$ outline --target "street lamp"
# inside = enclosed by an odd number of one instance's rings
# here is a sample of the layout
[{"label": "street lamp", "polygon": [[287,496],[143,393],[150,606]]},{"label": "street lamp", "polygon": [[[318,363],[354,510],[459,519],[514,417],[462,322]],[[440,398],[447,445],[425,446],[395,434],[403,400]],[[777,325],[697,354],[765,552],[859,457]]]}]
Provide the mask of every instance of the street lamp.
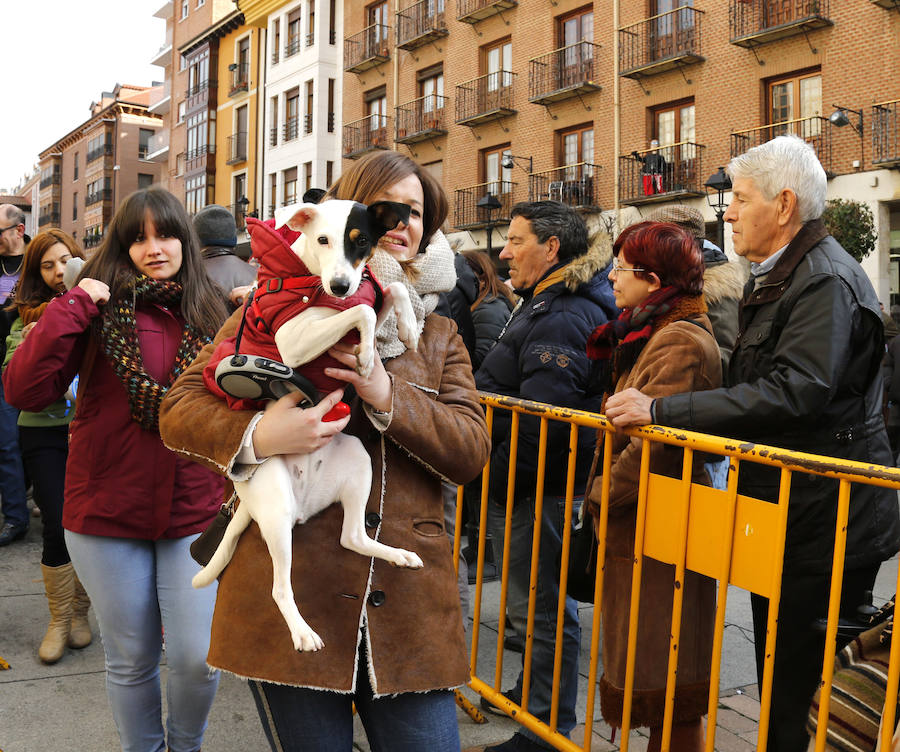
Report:
[{"label": "street lamp", "polygon": [[717,243],[720,249],[724,251],[724,223],[723,218],[727,203],[724,198],[724,194],[732,189],[732,182],[721,165],[714,174],[703,184],[708,189],[707,198],[710,207],[715,211],[717,222]]},{"label": "street lamp", "polygon": [[[829,116],[828,120],[836,127],[843,127],[849,124],[860,137],[860,162],[858,168],[862,170],[864,157],[863,120],[863,111],[845,107],[832,104],[837,109]],[[855,114],[858,118],[858,124],[854,124],[847,116],[848,112]]]},{"label": "street lamp", "polygon": [[[527,172],[528,174],[532,174],[533,170],[533,157],[522,157],[510,154],[504,154],[501,161],[501,166],[505,169],[512,169],[517,160],[527,160],[528,165]],[[522,165],[518,165],[524,169],[525,169]]]},{"label": "street lamp", "polygon": [[487,251],[489,256],[492,256],[492,232],[496,222],[493,221],[492,216],[493,212],[502,208],[502,203],[491,193],[489,192],[476,202],[476,208],[485,211],[487,215],[486,232],[487,230]]}]

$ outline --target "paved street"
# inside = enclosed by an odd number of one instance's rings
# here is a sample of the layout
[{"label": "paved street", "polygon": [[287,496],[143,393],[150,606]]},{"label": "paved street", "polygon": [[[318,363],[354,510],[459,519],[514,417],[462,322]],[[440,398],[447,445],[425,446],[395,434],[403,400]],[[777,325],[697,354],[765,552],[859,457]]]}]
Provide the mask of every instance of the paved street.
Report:
[{"label": "paved street", "polygon": [[[0,672],[0,752],[61,752],[76,749],[82,752],[112,752],[117,749],[117,736],[106,699],[102,648],[99,639],[83,651],[70,651],[54,666],[43,666],[35,656],[48,616],[40,574],[40,521],[34,520],[26,539],[0,550],[0,655],[10,663],[11,669]],[[749,600],[745,592],[733,590],[729,593],[717,749],[736,751],[754,749],[759,708],[752,651]],[[250,694],[243,681],[223,675],[204,745],[205,752],[264,752],[267,748]],[[487,724],[476,724],[460,711],[460,732],[464,751],[474,752],[509,737],[518,726],[510,719],[489,716]],[[488,681],[493,675],[496,629],[498,602],[498,583],[489,583],[485,590],[479,651],[479,674]],[[579,718],[584,716],[591,607],[581,608],[583,629],[583,666]],[[896,559],[881,568],[875,602],[880,603],[895,592]],[[604,751],[619,748],[619,739],[610,744],[611,730],[600,720],[597,702],[592,749]],[[512,684],[519,655],[508,651],[504,660],[504,688]],[[642,752],[646,747],[646,737],[635,733],[631,748]],[[357,748],[369,750],[360,729]],[[573,739],[583,739],[583,727],[577,728]],[[468,689],[464,692],[477,703],[477,696]]]}]

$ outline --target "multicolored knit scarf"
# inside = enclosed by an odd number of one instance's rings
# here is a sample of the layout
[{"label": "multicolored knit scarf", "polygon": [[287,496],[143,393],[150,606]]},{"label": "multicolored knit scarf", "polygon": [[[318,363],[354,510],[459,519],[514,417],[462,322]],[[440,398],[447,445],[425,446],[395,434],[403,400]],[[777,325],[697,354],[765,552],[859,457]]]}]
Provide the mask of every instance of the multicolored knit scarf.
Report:
[{"label": "multicolored knit scarf", "polygon": [[125,388],[130,405],[132,419],[148,430],[158,431],[159,406],[170,385],[193,360],[201,348],[211,341],[211,337],[184,323],[182,337],[167,384],[160,384],[145,371],[137,333],[135,310],[139,302],[169,307],[180,304],[183,290],[180,283],[170,280],[160,281],[141,275],[136,277],[120,298],[107,304],[103,313],[99,339],[102,350]]},{"label": "multicolored knit scarf", "polygon": [[652,334],[655,322],[676,307],[684,293],[678,288],[667,286],[652,293],[638,306],[624,309],[617,319],[597,327],[588,339],[586,349],[588,358],[595,361],[591,374],[591,391],[597,394],[612,393],[619,375],[632,367]]}]

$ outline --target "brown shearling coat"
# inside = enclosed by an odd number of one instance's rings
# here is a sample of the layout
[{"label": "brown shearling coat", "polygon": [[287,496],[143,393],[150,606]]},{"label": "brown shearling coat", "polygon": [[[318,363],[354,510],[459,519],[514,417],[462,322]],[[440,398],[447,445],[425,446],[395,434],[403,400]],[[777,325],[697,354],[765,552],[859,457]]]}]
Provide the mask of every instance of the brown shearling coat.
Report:
[{"label": "brown shearling coat", "polygon": [[[317,652],[294,652],[287,627],[271,596],[272,565],[255,522],[242,534],[233,558],[221,576],[212,628],[209,664],[247,678],[348,693],[356,688],[357,646],[362,625],[367,624],[369,672],[376,696],[456,687],[469,680],[468,663],[450,544],[444,529],[440,474],[457,483],[466,483],[479,473],[489,456],[489,440],[467,353],[452,321],[438,315],[427,316],[418,347],[384,363],[394,387],[392,422],[382,435],[372,424],[357,398],[347,430],[362,439],[373,464],[373,486],[367,508],[367,519],[380,514],[378,540],[417,552],[425,564],[421,570],[400,569],[341,548],[339,541],[343,510],[336,503],[293,531],[292,585],[302,615],[324,640],[325,648]],[[223,473],[233,461],[254,411],[233,411],[205,389],[201,374],[217,342],[233,334],[241,317],[238,311],[173,386],[161,409],[160,430],[167,446]]]},{"label": "brown shearling coat", "polygon": [[[604,673],[600,685],[602,716],[611,726],[621,727],[622,721],[639,475],[642,441],[619,432],[614,436],[602,609]],[[633,367],[617,379],[616,393],[632,386],[651,397],[715,388],[721,383],[721,359],[707,315],[703,314],[689,316],[695,323],[683,320],[676,306],[656,327]],[[661,727],[663,720],[675,567],[646,557],[643,563],[631,726]],[[695,573],[686,571],[675,703],[675,723],[697,720],[706,713],[715,609],[715,581]],[[651,450],[651,472],[681,478],[682,450],[656,443]],[[604,434],[601,430],[594,464],[588,485],[593,514],[599,514],[601,487],[599,452]],[[708,484],[708,478],[700,457],[695,456],[693,482]]]}]

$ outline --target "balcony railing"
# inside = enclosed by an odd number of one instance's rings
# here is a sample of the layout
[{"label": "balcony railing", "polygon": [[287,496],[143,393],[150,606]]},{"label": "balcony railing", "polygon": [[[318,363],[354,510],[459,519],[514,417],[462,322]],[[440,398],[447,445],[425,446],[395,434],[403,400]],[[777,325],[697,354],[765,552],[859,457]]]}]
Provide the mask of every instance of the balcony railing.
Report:
[{"label": "balcony railing", "polygon": [[[455,190],[455,226],[459,229],[473,229],[486,226],[490,222],[508,222],[513,204],[513,194],[517,186],[514,182],[497,180]],[[500,209],[490,212],[477,206],[478,201],[485,197],[489,193],[494,196],[500,203]]]},{"label": "balcony railing", "polygon": [[344,54],[345,66],[344,70],[355,73],[360,73],[390,60],[390,27],[382,24],[375,24],[350,37],[346,38]]},{"label": "balcony railing", "polygon": [[479,77],[456,86],[456,122],[460,124],[473,125],[498,119],[515,113],[513,106],[513,90],[516,74],[510,71],[497,71]]},{"label": "balcony railing", "polygon": [[730,0],[730,40],[732,44],[750,48],[785,37],[806,33],[810,30],[832,25],[829,15],[830,0]]},{"label": "balcony railing", "polygon": [[575,208],[587,209],[599,211],[598,192],[597,184],[600,166],[584,162],[529,174],[529,201],[550,200],[559,201]]},{"label": "balcony railing", "polygon": [[205,144],[185,151],[183,154],[186,161],[196,160],[206,156],[215,154],[215,144]]},{"label": "balcony railing", "polygon": [[52,185],[61,185],[61,172],[57,169],[50,175],[46,177],[42,177],[39,183],[39,188],[43,189]]},{"label": "balcony railing", "polygon": [[833,152],[832,143],[833,125],[827,118],[819,116],[789,120],[754,128],[731,132],[731,157],[741,154],[749,149],[782,135],[795,135],[810,143],[827,175],[832,176]]},{"label": "balcony railing", "polygon": [[148,152],[146,158],[148,161],[159,162],[168,161],[168,156],[170,141],[169,137],[170,133],[169,130],[160,130],[150,137],[148,145]]},{"label": "balcony railing", "polygon": [[299,35],[288,39],[285,45],[284,52],[284,58],[286,59],[298,53],[301,48],[301,40]]},{"label": "balcony railing", "polygon": [[287,119],[283,125],[283,141],[287,142],[296,139],[299,134],[299,117],[295,116]]},{"label": "balcony railing", "polygon": [[86,163],[89,163],[103,156],[107,156],[112,154],[112,143],[106,143],[98,147],[87,152],[86,159]]},{"label": "balcony railing", "polygon": [[42,227],[47,224],[58,225],[60,221],[60,211],[55,211],[47,212],[39,214],[38,225]]},{"label": "balcony railing", "polygon": [[269,139],[269,145],[273,147],[278,145],[278,130],[277,126],[270,128]]},{"label": "balcony railing", "polygon": [[403,49],[411,50],[449,34],[444,14],[444,0],[420,0],[396,14],[397,20],[397,46]]},{"label": "balcony railing", "polygon": [[85,207],[92,206],[92,205],[106,201],[111,201],[112,197],[112,192],[111,188],[105,188],[93,192],[86,195],[85,200]]},{"label": "balcony railing", "polygon": [[895,10],[900,11],[900,0],[869,0],[874,4],[886,9],[891,10],[891,9]]},{"label": "balcony railing", "polygon": [[457,7],[458,14],[457,20],[467,23],[473,24],[497,14],[502,13],[502,11],[517,6],[517,0],[459,0]]},{"label": "balcony railing", "polygon": [[704,180],[709,176],[704,172],[702,161],[705,145],[690,142],[682,142],[649,150],[637,151],[619,157],[619,192],[621,204],[636,205],[668,200],[678,197],[705,195]]},{"label": "balcony railing", "polygon": [[248,91],[249,87],[249,81],[250,67],[248,63],[237,64],[231,72],[232,79],[229,91],[229,96],[233,96],[238,93]]},{"label": "balcony railing", "polygon": [[155,114],[163,115],[169,112],[171,104],[171,80],[166,80],[162,86],[156,86],[150,89],[149,98],[148,111]]},{"label": "balcony railing", "polygon": [[246,131],[234,133],[227,138],[228,146],[228,158],[226,163],[230,165],[247,160],[248,144],[248,135]]},{"label": "balcony railing", "polygon": [[236,227],[237,231],[243,231],[246,227],[246,221],[245,206],[239,202],[231,205],[231,211],[235,219]]},{"label": "balcony railing", "polygon": [[529,81],[529,101],[540,104],[545,104],[566,99],[599,90],[597,64],[599,45],[586,41],[581,41],[530,60]]},{"label": "balcony railing", "polygon": [[435,95],[428,95],[398,106],[396,110],[396,124],[395,141],[399,143],[410,144],[447,134],[445,115],[446,106],[448,101],[447,97]]},{"label": "balcony railing", "polygon": [[103,234],[102,232],[93,232],[87,231],[83,240],[83,247],[86,249],[97,247],[102,242]]},{"label": "balcony railing", "polygon": [[276,204],[270,204],[267,209],[267,213],[266,217],[267,219],[274,218],[276,208]]},{"label": "balcony railing", "polygon": [[892,166],[900,166],[900,99],[873,105],[872,114],[873,164]]},{"label": "balcony railing", "polygon": [[303,116],[304,126],[304,135],[312,134],[313,130],[313,117],[312,113],[308,113]]},{"label": "balcony railing", "polygon": [[313,46],[315,42],[315,36],[314,32],[308,32],[306,36],[306,46],[309,47]]},{"label": "balcony railing", "polygon": [[390,149],[391,118],[384,115],[371,115],[359,120],[354,121],[343,126],[342,151],[343,156],[347,158],[356,158],[368,152],[378,149]]},{"label": "balcony railing", "polygon": [[689,6],[683,6],[619,29],[619,69],[622,76],[632,78],[656,74],[679,66],[704,61],[700,49],[702,11]]},{"label": "balcony railing", "polygon": [[192,97],[215,88],[217,84],[217,81],[213,79],[207,79],[187,88],[185,95],[188,98]]}]

